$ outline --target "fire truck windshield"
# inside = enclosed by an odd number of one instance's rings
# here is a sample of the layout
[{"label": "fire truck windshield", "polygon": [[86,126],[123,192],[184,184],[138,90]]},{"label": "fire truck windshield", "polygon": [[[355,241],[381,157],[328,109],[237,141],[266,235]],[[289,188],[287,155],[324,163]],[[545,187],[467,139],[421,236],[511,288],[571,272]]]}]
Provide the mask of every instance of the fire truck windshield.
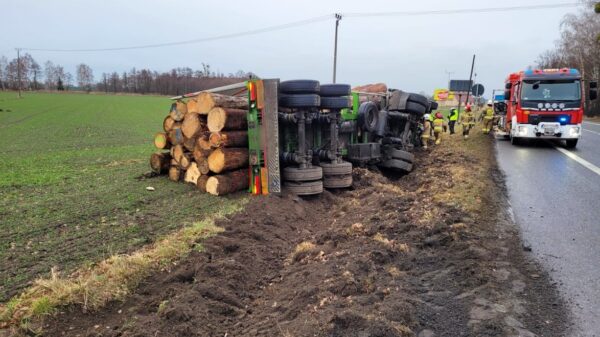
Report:
[{"label": "fire truck windshield", "polygon": [[523,80],[521,96],[523,101],[579,101],[581,97],[580,80]]}]

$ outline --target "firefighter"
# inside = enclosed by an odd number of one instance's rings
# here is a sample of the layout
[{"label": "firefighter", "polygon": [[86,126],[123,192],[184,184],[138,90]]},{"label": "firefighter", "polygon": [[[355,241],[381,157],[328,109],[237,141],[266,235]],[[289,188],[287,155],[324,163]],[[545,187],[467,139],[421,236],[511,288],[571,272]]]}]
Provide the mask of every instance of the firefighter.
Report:
[{"label": "firefighter", "polygon": [[489,134],[492,129],[494,117],[494,113],[493,104],[492,100],[488,100],[486,109],[484,113],[483,120],[483,126],[482,130],[484,134]]},{"label": "firefighter", "polygon": [[429,118],[428,122],[430,126],[429,130],[430,132],[430,136],[433,136],[433,122],[435,118],[435,112],[434,114],[433,112],[429,114]]},{"label": "firefighter", "polygon": [[433,124],[433,130],[435,138],[435,144],[438,145],[441,143],[442,135],[444,129],[445,123],[443,117],[443,115],[439,112],[437,112],[434,119]]},{"label": "firefighter", "polygon": [[470,130],[475,124],[475,117],[471,109],[471,105],[467,105],[462,115],[461,113],[460,124],[462,125],[463,135],[464,139],[468,139]]},{"label": "firefighter", "polygon": [[450,134],[454,134],[455,132],[455,124],[457,123],[458,119],[458,113],[457,109],[453,108],[450,111],[448,118],[449,124],[448,122],[450,133]]},{"label": "firefighter", "polygon": [[421,136],[423,148],[426,149],[428,148],[428,144],[431,134],[431,114],[428,113],[424,115],[423,122],[423,130]]}]

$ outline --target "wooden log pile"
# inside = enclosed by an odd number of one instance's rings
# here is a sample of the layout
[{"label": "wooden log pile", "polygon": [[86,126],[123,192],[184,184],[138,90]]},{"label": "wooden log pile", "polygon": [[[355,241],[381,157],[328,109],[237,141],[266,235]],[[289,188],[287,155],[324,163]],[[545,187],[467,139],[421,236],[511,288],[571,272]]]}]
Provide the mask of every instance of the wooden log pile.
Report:
[{"label": "wooden log pile", "polygon": [[158,174],[167,174],[170,180],[192,184],[202,191],[215,195],[223,195],[248,188],[249,182],[248,164],[249,166],[247,122],[248,103],[247,98],[202,92],[198,96],[174,102],[169,112],[163,121],[163,131],[155,134],[154,145],[159,150],[151,155],[150,164],[153,171]]}]

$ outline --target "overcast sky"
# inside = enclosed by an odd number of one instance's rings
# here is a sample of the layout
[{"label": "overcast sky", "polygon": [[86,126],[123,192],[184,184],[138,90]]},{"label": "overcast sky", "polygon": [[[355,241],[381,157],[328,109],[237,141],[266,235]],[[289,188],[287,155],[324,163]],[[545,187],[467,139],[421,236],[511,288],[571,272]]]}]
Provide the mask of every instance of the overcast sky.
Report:
[{"label": "overcast sky", "polygon": [[[505,0],[501,1],[479,0],[440,1],[322,0],[287,1],[265,0],[237,1],[98,0],[94,1],[65,0],[0,0],[2,31],[0,35],[0,55],[15,57],[14,47],[70,49],[116,47],[178,41],[232,33],[286,23],[333,13],[403,11],[519,6],[563,2],[567,0]],[[507,74],[533,64],[539,53],[554,46],[562,17],[577,8],[560,8],[513,12],[393,17],[345,18],[340,22],[338,56],[338,83],[362,84],[383,82],[394,88],[431,93],[436,88],[448,86],[448,71],[454,79],[468,79],[472,55],[477,54],[476,66],[477,80],[488,89],[501,87]],[[39,64],[51,59],[73,73],[76,64],[83,62],[93,67],[97,80],[102,72],[124,71],[134,67],[163,71],[182,66],[200,69],[202,62],[209,63],[213,69],[226,73],[242,70],[256,72],[260,77],[285,79],[304,78],[317,79],[325,83],[331,82],[334,33],[334,19],[257,35],[173,47],[124,51],[74,53],[30,51]]]}]

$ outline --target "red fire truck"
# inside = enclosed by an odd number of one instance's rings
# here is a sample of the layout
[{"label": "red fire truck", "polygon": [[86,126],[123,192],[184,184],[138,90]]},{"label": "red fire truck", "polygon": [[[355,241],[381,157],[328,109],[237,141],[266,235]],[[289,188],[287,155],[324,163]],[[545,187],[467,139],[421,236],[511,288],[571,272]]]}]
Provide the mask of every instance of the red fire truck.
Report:
[{"label": "red fire truck", "polygon": [[[577,69],[562,68],[558,69],[528,70],[510,74],[505,83],[506,117],[501,119],[504,120],[504,131],[508,133],[512,143],[517,144],[523,139],[544,139],[565,140],[568,148],[575,148],[581,135],[583,115],[584,90],[580,73]],[[593,100],[597,98],[597,82],[589,82],[588,99]]]}]

